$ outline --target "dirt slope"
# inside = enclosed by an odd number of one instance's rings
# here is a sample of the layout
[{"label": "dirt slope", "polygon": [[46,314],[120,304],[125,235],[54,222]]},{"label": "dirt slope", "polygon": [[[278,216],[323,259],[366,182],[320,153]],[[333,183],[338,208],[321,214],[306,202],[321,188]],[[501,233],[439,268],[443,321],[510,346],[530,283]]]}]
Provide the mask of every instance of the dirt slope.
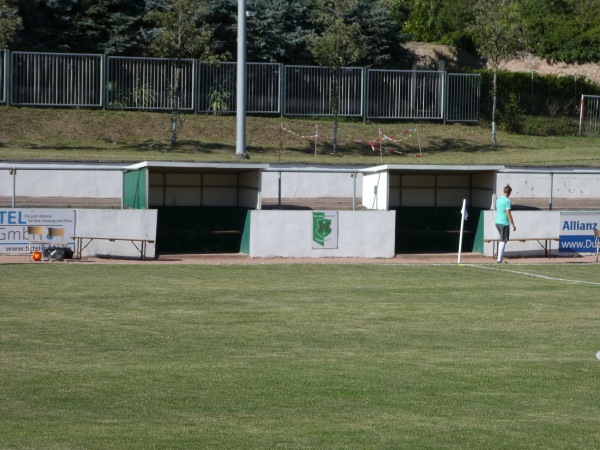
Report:
[{"label": "dirt slope", "polygon": [[[473,55],[450,46],[412,42],[404,45],[407,49],[414,53],[417,58],[417,67],[431,69],[448,69],[452,70],[464,67],[482,68],[486,66],[485,61]],[[507,61],[502,65],[501,69],[513,72],[535,72],[541,75],[553,74],[562,76],[583,77],[600,84],[600,64],[578,64],[552,63],[532,55],[525,55],[521,58]]]}]

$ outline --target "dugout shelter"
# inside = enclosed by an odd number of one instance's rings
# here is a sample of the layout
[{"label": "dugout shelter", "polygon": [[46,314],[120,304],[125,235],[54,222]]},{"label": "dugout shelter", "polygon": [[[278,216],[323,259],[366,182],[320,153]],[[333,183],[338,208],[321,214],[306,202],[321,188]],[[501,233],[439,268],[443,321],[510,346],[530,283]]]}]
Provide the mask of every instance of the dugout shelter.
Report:
[{"label": "dugout shelter", "polygon": [[261,173],[268,165],[245,163],[203,163],[147,161],[125,167],[123,178],[123,203],[125,208],[157,209],[157,233],[156,248],[158,253],[248,253],[249,241],[249,210],[260,209]]},{"label": "dugout shelter", "polygon": [[462,200],[466,200],[468,219],[465,223],[463,241],[463,251],[482,251],[477,247],[482,240],[475,237],[480,230],[480,212],[491,208],[496,190],[497,174],[505,166],[478,165],[403,165],[391,164],[362,169],[363,182],[362,205],[367,209],[396,211],[395,238],[395,253],[418,252],[435,252],[456,251],[460,237]]}]

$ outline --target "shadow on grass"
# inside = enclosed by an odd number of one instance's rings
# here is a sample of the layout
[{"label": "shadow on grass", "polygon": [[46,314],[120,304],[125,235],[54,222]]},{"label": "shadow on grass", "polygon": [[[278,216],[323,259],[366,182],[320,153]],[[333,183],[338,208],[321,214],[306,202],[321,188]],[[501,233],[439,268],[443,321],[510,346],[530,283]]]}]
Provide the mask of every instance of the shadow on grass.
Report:
[{"label": "shadow on grass", "polygon": [[473,143],[463,139],[435,139],[427,141],[427,153],[444,152],[465,152],[469,153],[486,152],[493,150],[491,143],[487,144],[473,144]]},{"label": "shadow on grass", "polygon": [[230,151],[235,151],[235,146],[233,145],[218,143],[209,143],[192,140],[178,140],[174,146],[169,142],[145,141],[140,143],[126,144],[121,144],[133,151],[142,152],[152,151],[162,153],[179,153],[202,154],[224,153]]}]

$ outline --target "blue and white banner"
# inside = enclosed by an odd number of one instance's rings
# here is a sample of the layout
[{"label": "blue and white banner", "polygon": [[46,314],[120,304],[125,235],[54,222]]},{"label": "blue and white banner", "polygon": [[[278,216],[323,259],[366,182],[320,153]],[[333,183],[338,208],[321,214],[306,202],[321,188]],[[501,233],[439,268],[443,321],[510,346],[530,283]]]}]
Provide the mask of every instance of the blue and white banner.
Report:
[{"label": "blue and white banner", "polygon": [[600,212],[596,211],[592,212],[579,211],[569,212],[561,212],[560,221],[560,239],[559,252],[584,253],[596,253],[594,230],[600,229]]},{"label": "blue and white banner", "polygon": [[[47,228],[65,228],[64,241],[73,249],[73,241],[70,237],[74,235],[75,221],[75,210],[69,209],[0,209],[0,254],[18,254],[27,253],[29,236],[27,231],[29,226],[43,226]],[[51,236],[43,236],[44,240],[48,241],[49,246],[53,244]]]}]

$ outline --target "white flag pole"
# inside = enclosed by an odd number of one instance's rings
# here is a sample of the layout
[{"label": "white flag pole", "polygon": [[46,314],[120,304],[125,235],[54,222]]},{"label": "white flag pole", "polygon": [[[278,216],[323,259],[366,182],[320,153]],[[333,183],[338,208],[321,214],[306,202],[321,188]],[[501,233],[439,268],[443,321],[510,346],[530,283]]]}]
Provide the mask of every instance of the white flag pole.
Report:
[{"label": "white flag pole", "polygon": [[458,264],[462,263],[461,262],[462,245],[463,237],[464,224],[466,219],[466,199],[463,199],[463,203],[461,211],[461,220],[460,235],[459,239],[458,260]]}]

